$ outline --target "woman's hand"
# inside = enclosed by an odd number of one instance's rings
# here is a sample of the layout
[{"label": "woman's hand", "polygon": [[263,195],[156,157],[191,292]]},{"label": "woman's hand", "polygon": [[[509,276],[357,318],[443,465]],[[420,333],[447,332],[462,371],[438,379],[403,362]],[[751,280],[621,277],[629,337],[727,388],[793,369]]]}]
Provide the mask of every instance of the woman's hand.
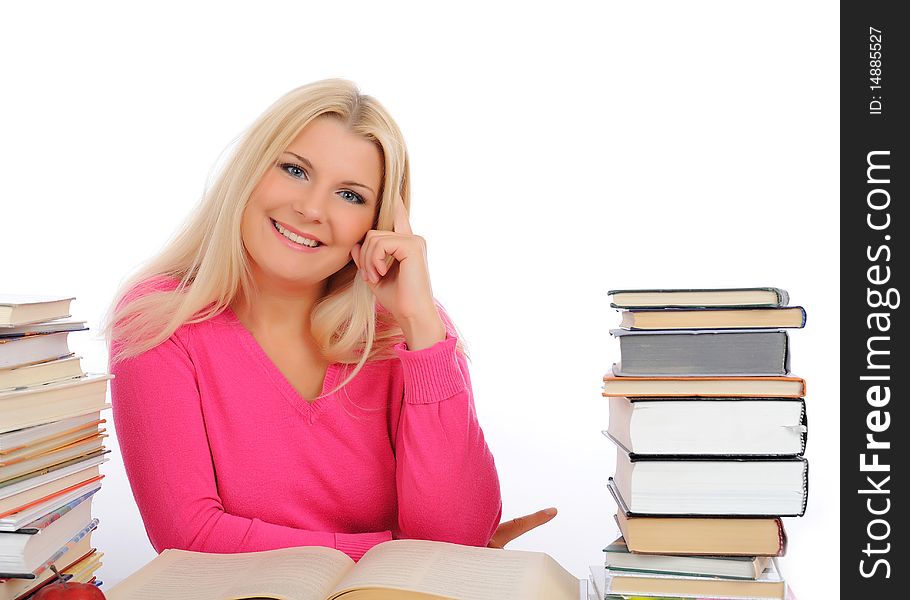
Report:
[{"label": "woman's hand", "polygon": [[437,312],[430,283],[424,239],[412,233],[406,209],[401,196],[396,196],[393,231],[369,230],[362,242],[353,247],[351,255],[360,273],[378,300],[394,317],[403,330],[410,351],[428,347],[446,338],[445,326]]},{"label": "woman's hand", "polygon": [[487,547],[502,549],[508,543],[527,532],[551,520],[557,513],[556,508],[547,508],[525,516],[516,518],[500,524],[489,543]]}]

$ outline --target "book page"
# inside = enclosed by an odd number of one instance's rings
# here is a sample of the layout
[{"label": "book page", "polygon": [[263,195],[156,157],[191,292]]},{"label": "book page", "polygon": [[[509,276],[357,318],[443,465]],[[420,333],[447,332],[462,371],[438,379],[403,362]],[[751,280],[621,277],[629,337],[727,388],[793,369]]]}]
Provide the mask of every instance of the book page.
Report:
[{"label": "book page", "polygon": [[544,553],[483,548],[419,540],[395,540],[380,544],[368,551],[332,592],[332,600],[349,591],[358,588],[387,588],[404,589],[433,596],[463,600],[564,600],[577,600],[579,593],[579,581]]},{"label": "book page", "polygon": [[354,563],[348,556],[334,549],[313,546],[238,554],[211,554],[169,549],[164,551],[150,563],[105,593],[107,600],[228,600],[244,598],[263,597],[284,600],[324,600],[328,592]]}]

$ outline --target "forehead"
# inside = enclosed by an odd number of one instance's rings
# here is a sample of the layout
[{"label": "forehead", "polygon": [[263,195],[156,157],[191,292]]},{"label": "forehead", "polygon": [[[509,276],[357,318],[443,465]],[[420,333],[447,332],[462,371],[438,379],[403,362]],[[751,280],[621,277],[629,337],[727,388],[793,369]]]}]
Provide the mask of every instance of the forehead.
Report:
[{"label": "forehead", "polygon": [[374,142],[352,132],[335,117],[322,116],[315,119],[305,126],[288,146],[286,150],[307,158],[317,171],[326,171],[327,175],[354,176],[370,180],[365,182],[369,185],[379,185],[383,167],[380,150]]}]

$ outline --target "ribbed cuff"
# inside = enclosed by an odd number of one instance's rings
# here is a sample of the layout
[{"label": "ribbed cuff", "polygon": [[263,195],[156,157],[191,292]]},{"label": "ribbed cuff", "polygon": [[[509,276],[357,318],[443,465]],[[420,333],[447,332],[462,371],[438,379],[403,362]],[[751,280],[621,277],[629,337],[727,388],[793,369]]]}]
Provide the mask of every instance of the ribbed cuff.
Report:
[{"label": "ribbed cuff", "polygon": [[359,533],[353,534],[339,533],[335,533],[335,543],[336,549],[343,551],[355,561],[359,561],[363,554],[375,545],[392,539],[392,535],[391,531],[384,531],[382,532]]},{"label": "ribbed cuff", "polygon": [[456,352],[457,337],[447,336],[445,339],[425,349],[410,351],[404,341],[392,347],[402,363],[404,379],[404,401],[412,404],[428,404],[442,401],[464,390],[466,384],[457,361]]}]

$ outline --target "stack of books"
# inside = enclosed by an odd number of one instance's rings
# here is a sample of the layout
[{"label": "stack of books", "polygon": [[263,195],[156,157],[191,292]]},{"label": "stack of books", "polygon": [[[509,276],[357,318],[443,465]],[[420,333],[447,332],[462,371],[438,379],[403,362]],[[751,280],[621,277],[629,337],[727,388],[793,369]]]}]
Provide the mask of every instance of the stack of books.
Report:
[{"label": "stack of books", "polygon": [[100,566],[101,553],[91,546],[91,536],[99,521],[92,517],[92,497],[101,487],[100,465],[106,461],[105,432],[101,411],[111,406],[106,403],[109,374],[83,373],[81,359],[69,350],[69,333],[88,330],[84,321],[69,320],[71,298],[0,294],[0,600],[24,600],[58,579],[51,566],[69,581],[97,583],[93,574]]},{"label": "stack of books", "polygon": [[790,375],[789,329],[806,325],[803,307],[788,307],[788,293],[776,288],[703,290],[611,290],[612,307],[623,310],[621,328],[610,332],[619,340],[621,359],[604,379],[603,394],[610,402],[609,430],[602,432],[616,444],[616,471],[607,484],[618,507],[615,517],[621,536],[605,548],[605,565],[591,568],[591,582],[598,598],[649,597],[678,598],[788,598],[788,591],[775,557],[785,554],[787,539],[781,517],[804,515],[808,490],[808,464],[804,456],[807,432],[804,380]]}]

